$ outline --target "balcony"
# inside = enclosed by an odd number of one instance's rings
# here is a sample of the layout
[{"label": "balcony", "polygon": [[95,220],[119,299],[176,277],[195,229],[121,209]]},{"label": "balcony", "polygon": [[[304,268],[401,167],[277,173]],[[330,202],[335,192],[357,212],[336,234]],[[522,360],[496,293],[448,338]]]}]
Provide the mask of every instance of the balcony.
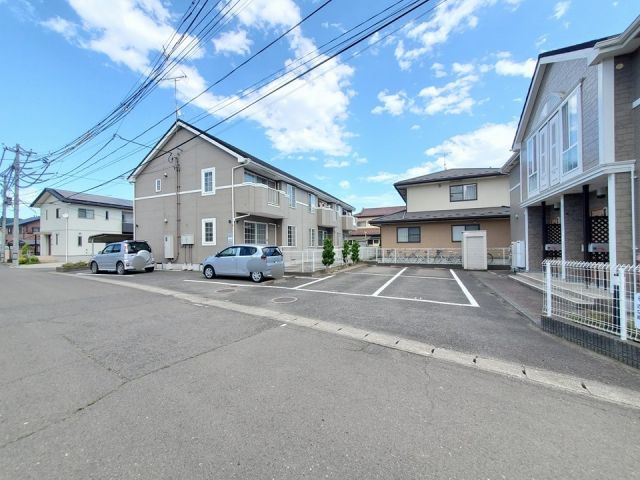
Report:
[{"label": "balcony", "polygon": [[236,212],[269,218],[280,219],[284,218],[283,210],[280,206],[282,193],[278,190],[267,187],[266,185],[245,183],[235,186],[235,208]]},{"label": "balcony", "polygon": [[317,223],[319,227],[323,227],[334,228],[338,227],[337,211],[329,208],[317,208]]},{"label": "balcony", "polygon": [[357,229],[356,228],[356,218],[350,215],[344,215],[342,216],[341,217],[341,229],[345,231],[349,231]]},{"label": "balcony", "polygon": [[133,223],[126,222],[122,222],[121,226],[122,228],[122,233],[125,234],[132,234],[134,229],[133,228]]}]

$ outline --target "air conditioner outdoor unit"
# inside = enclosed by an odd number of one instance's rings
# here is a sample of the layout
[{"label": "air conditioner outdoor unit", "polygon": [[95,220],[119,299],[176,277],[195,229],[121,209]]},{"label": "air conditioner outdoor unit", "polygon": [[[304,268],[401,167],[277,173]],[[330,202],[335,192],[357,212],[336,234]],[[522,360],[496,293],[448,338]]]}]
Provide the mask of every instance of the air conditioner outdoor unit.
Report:
[{"label": "air conditioner outdoor unit", "polygon": [[186,235],[181,235],[181,245],[193,245],[194,243],[194,235],[192,234],[184,234]]}]

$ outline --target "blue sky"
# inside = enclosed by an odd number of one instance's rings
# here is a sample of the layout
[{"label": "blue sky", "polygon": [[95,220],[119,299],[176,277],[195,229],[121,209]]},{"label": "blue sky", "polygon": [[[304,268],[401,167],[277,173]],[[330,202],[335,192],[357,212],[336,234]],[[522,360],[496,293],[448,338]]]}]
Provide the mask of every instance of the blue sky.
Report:
[{"label": "blue sky", "polygon": [[[449,0],[428,3],[410,16],[209,132],[361,208],[403,204],[392,182],[448,167],[485,166],[500,167],[506,160],[538,53],[622,32],[640,12],[636,0]],[[168,41],[190,2],[181,0],[0,0],[0,22],[4,70],[1,90],[0,142],[11,146],[18,143],[42,156],[82,134],[120,103]],[[205,130],[268,90],[270,86],[237,101],[236,96],[254,82],[282,68],[380,10],[396,2],[389,0],[334,0],[303,25],[180,112],[181,118]],[[320,5],[320,0],[239,0],[233,17],[168,76],[187,75],[178,82],[178,101],[186,102]],[[133,168],[149,150],[121,139],[132,139],[174,110],[174,82],[165,80],[118,124],[50,167],[57,175],[41,186],[28,188],[22,195],[28,203],[45,185],[76,191],[89,189]],[[131,199],[134,189],[121,178],[91,192]],[[136,141],[150,146],[171,126],[171,117]],[[73,169],[93,155],[99,162],[89,169]],[[24,216],[33,212],[23,207]]]}]

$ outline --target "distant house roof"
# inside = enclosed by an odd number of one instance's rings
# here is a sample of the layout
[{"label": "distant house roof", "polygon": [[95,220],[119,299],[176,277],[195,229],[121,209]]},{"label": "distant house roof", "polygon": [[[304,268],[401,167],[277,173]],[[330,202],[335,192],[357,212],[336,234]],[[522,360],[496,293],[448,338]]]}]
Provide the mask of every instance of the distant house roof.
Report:
[{"label": "distant house roof", "polygon": [[232,152],[240,158],[249,159],[254,163],[279,174],[284,177],[304,186],[309,189],[327,197],[336,203],[340,204],[349,210],[353,210],[353,206],[322,190],[258,158],[221,139],[210,134],[182,120],[178,120],[165,134],[147,156],[143,159],[129,177],[130,181],[135,179],[143,170],[145,165],[154,158],[155,151],[162,151],[159,147],[174,131],[177,127],[181,127],[190,130],[200,137],[220,145],[226,149]]},{"label": "distant house roof", "polygon": [[370,223],[377,225],[390,224],[413,223],[446,220],[459,220],[487,218],[502,218],[509,217],[510,213],[510,208],[505,206],[500,207],[488,207],[482,208],[460,209],[413,212],[400,212],[383,217],[370,221]]},{"label": "distant house roof", "polygon": [[392,214],[406,209],[406,206],[393,206],[389,207],[365,208],[362,209],[362,211],[354,215],[356,217],[377,217]]},{"label": "distant house roof", "polygon": [[133,202],[129,200],[105,196],[96,195],[49,188],[45,188],[31,204],[30,207],[40,207],[42,199],[46,194],[50,194],[58,200],[65,203],[85,205],[91,206],[112,207],[127,210],[133,210]]},{"label": "distant house roof", "polygon": [[[19,221],[19,225],[25,225],[27,224],[36,222],[40,220],[40,216],[33,216],[35,217],[31,217],[24,219],[20,219]],[[6,224],[8,226],[12,226],[13,224],[14,219],[9,217],[7,217]],[[0,216],[0,226],[2,222],[2,219]]]},{"label": "distant house roof", "polygon": [[520,152],[514,152],[501,168],[501,171],[506,174],[509,174],[514,167],[519,164],[520,158]]},{"label": "distant house roof", "polygon": [[380,236],[380,229],[377,227],[373,228],[363,228],[354,230],[350,232],[349,236],[353,237],[354,236]]}]

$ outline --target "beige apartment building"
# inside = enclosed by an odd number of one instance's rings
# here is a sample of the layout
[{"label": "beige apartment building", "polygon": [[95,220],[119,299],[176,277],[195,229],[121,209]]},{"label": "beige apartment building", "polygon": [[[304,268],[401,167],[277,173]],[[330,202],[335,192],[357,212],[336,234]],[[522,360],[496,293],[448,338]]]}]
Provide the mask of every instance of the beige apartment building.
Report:
[{"label": "beige apartment building", "polygon": [[485,230],[487,234],[487,248],[505,248],[510,246],[509,201],[510,203],[509,178],[497,168],[460,168],[446,170],[398,182],[394,186],[406,203],[406,210],[372,220],[371,224],[379,226],[381,230],[381,246],[385,248],[460,248],[463,233],[470,230]]},{"label": "beige apartment building", "polygon": [[134,185],[135,238],[148,240],[158,261],[181,263],[199,263],[207,256],[235,243],[275,244],[287,249],[300,250],[320,247],[325,238],[331,238],[337,246],[341,245],[345,235],[355,228],[352,206],[302,180],[279,169],[183,121],[177,121],[138,166],[129,178]]}]

